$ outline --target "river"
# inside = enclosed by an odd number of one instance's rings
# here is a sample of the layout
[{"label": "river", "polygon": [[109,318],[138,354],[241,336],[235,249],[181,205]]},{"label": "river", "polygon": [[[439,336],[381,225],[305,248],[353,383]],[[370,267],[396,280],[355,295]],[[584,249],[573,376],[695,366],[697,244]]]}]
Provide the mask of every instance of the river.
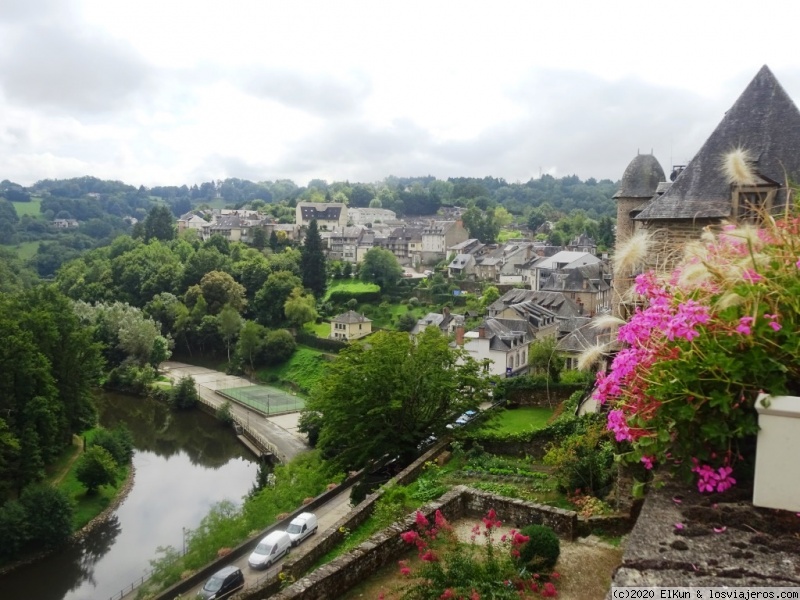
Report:
[{"label": "river", "polygon": [[34,600],[107,600],[144,575],[159,546],[170,545],[180,550],[183,544],[184,529],[194,528],[207,513],[211,505],[225,499],[239,503],[255,481],[257,470],[256,461],[237,440],[230,429],[222,426],[216,419],[199,411],[172,412],[163,404],[140,398],[110,393],[100,393],[97,400],[101,425],[112,428],[122,422],[132,432],[136,449],[133,460],[136,473],[133,488],[112,519],[88,535],[86,539],[38,562],[0,578],[2,598],[26,598]]}]

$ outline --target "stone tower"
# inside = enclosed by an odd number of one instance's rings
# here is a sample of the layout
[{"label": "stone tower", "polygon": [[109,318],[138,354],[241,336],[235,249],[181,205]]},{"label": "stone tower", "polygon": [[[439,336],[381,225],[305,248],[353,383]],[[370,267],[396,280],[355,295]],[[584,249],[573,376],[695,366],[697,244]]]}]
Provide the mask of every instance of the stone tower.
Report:
[{"label": "stone tower", "polygon": [[[651,154],[637,154],[624,171],[619,189],[613,197],[617,202],[616,243],[617,248],[634,234],[634,218],[655,195],[658,189],[659,183],[666,180],[664,172],[658,160]],[[613,280],[612,301],[612,311],[614,315],[624,317],[628,316],[620,313],[620,302],[622,295],[631,284],[629,274],[619,274],[615,271]]]}]

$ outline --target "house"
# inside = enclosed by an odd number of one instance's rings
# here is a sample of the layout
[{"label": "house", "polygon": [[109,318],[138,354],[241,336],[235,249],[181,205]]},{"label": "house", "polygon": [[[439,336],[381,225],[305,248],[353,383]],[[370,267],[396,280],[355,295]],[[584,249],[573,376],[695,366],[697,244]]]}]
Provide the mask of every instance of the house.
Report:
[{"label": "house", "polygon": [[355,226],[363,226],[372,225],[376,223],[389,223],[397,220],[396,213],[390,210],[381,208],[348,208],[348,222]]},{"label": "house", "polygon": [[[698,239],[705,227],[718,227],[723,220],[737,221],[752,220],[759,209],[767,212],[778,210],[786,203],[787,193],[786,182],[800,180],[800,112],[768,67],[764,65],[725,115],[698,152],[685,167],[676,167],[671,174],[672,183],[664,182],[663,171],[654,158],[635,158],[626,170],[619,190],[615,196],[617,203],[617,245],[623,242],[640,229],[652,233],[655,248],[651,255],[650,266],[668,270],[687,242]],[[721,167],[724,157],[737,147],[744,152],[754,173],[752,181],[745,183],[731,183]],[[631,284],[634,273],[616,273],[614,284],[614,296],[618,314],[627,314],[631,308],[627,305],[620,307],[620,299]]]},{"label": "house", "polygon": [[263,219],[259,216],[253,217],[244,216],[234,213],[221,216],[211,224],[206,223],[202,230],[202,236],[204,240],[213,235],[221,235],[231,241],[251,242],[252,238],[252,231],[257,228],[261,227]]},{"label": "house", "polygon": [[296,224],[299,226],[308,226],[312,220],[316,220],[320,230],[329,230],[340,229],[348,225],[348,210],[346,205],[342,203],[327,203],[305,202],[298,202],[296,206]]},{"label": "house", "polygon": [[601,263],[601,259],[587,252],[560,251],[551,256],[538,259],[529,265],[529,278],[532,290],[537,290],[542,289],[542,285],[554,272],[571,270],[585,265]]},{"label": "house", "polygon": [[198,234],[202,232],[203,228],[209,225],[209,221],[196,214],[190,212],[183,215],[177,221],[178,234],[188,229],[198,231]]},{"label": "house", "polygon": [[341,260],[352,263],[357,263],[357,253],[358,243],[362,233],[362,227],[348,226],[332,232],[326,232],[320,237],[327,237],[328,247],[327,258],[331,260]]},{"label": "house", "polygon": [[555,316],[558,330],[556,335],[559,339],[570,333],[575,328],[575,319],[584,316],[584,308],[561,292],[545,291],[536,291],[524,289],[511,289],[487,308],[488,316],[493,317],[512,318],[517,312],[511,307],[531,302],[542,308],[546,309]]},{"label": "house", "polygon": [[455,221],[431,221],[429,225],[422,230],[422,261],[426,263],[434,263],[439,261],[446,257],[446,252],[448,248],[469,238],[461,220]]},{"label": "house", "polygon": [[53,226],[58,229],[62,229],[75,228],[79,227],[79,222],[75,219],[54,219],[52,222]]},{"label": "house", "polygon": [[594,239],[590,237],[584,232],[572,239],[566,247],[567,251],[583,252],[587,252],[591,254],[597,254],[597,245]]},{"label": "house", "polygon": [[523,322],[530,336],[531,340],[540,340],[548,338],[557,338],[559,329],[559,322],[554,313],[546,309],[531,301],[527,301],[510,305],[498,313],[494,318],[501,318],[507,320],[517,320]]},{"label": "house", "polygon": [[457,328],[464,326],[465,320],[463,315],[451,314],[449,307],[444,307],[442,313],[429,313],[419,320],[410,333],[415,336],[419,334],[428,327],[435,326],[444,334],[449,336],[455,334]]},{"label": "house", "polygon": [[408,227],[407,226],[394,228],[386,238],[383,247],[392,252],[401,264],[418,266],[421,260],[422,244],[422,228],[416,227]]},{"label": "house", "polygon": [[329,338],[347,341],[363,338],[372,332],[371,325],[372,321],[363,315],[352,310],[334,317],[331,321],[331,331]]},{"label": "house", "polygon": [[466,277],[474,274],[476,269],[476,262],[474,257],[470,254],[457,254],[448,266],[448,273],[449,277]]},{"label": "house", "polygon": [[561,292],[570,299],[575,301],[588,316],[593,316],[610,310],[611,296],[611,277],[604,263],[600,262],[562,271],[553,272],[545,282],[541,284],[541,291]]},{"label": "house", "polygon": [[494,318],[487,318],[475,329],[465,333],[463,337],[463,349],[479,363],[483,363],[485,374],[509,377],[526,373],[528,369],[528,361],[529,347],[532,340],[523,322],[516,320],[510,320]]},{"label": "house", "polygon": [[572,331],[563,338],[559,340],[556,346],[556,350],[565,358],[565,369],[577,369],[578,361],[580,356],[584,351],[598,343],[598,338],[600,333],[596,328],[592,326],[592,319],[588,317],[579,317],[574,320],[575,322]]}]

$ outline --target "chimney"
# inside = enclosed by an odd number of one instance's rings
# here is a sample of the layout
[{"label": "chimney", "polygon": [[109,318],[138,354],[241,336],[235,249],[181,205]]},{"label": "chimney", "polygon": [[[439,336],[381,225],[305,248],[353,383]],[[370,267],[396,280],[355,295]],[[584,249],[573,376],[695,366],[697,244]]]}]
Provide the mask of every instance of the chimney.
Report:
[{"label": "chimney", "polygon": [[482,339],[485,338],[485,327],[484,325],[480,325],[478,329],[479,336],[478,337]]},{"label": "chimney", "polygon": [[455,333],[455,341],[457,346],[464,346],[464,336],[465,330],[463,326],[457,326]]}]

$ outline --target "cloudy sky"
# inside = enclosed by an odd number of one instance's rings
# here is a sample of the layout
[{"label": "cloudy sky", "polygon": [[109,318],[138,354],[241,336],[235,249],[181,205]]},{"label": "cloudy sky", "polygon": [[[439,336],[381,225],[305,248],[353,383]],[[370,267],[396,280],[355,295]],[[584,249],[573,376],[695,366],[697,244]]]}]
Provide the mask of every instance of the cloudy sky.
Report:
[{"label": "cloudy sky", "polygon": [[494,176],[522,182],[543,173],[617,179],[636,152],[653,150],[665,169],[689,160],[760,67],[767,63],[792,97],[800,101],[800,53],[795,29],[800,20],[800,3],[762,1],[745,9],[732,2],[672,0],[668,2],[537,0],[502,1],[372,0],[0,0],[0,178],[28,185],[40,179],[92,175],[139,185],[172,185],[235,177],[261,181],[288,177],[303,186],[311,179],[377,181],[388,175]]}]

